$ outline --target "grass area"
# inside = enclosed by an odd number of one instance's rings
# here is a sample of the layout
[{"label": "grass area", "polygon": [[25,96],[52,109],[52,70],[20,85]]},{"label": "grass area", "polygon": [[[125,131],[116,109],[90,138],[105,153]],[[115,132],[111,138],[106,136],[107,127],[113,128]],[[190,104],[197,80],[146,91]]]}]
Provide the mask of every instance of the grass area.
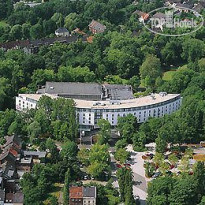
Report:
[{"label": "grass area", "polygon": [[[56,198],[60,201],[58,202],[62,202],[62,193],[64,184],[59,183],[55,183],[53,188],[52,192],[47,195],[50,196],[56,196]],[[48,199],[44,201],[43,204],[45,205],[49,205],[50,203]]]},{"label": "grass area", "polygon": [[5,21],[0,21],[0,27],[4,27],[8,25]]},{"label": "grass area", "polygon": [[166,81],[170,81],[172,79],[173,75],[176,71],[172,70],[174,71],[170,71],[164,72],[162,79]]}]

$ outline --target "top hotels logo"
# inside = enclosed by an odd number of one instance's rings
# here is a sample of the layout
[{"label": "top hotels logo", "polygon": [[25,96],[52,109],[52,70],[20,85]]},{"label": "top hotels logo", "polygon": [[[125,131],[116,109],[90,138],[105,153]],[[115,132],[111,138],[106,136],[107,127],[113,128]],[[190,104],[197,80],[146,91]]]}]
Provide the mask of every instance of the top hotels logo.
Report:
[{"label": "top hotels logo", "polygon": [[149,18],[143,18],[142,21],[146,29],[156,34],[167,36],[182,36],[191,34],[196,31],[203,27],[204,23],[204,20],[202,16],[197,12],[195,10],[180,6],[171,6],[169,7],[162,7],[154,10],[148,13],[147,16]]}]

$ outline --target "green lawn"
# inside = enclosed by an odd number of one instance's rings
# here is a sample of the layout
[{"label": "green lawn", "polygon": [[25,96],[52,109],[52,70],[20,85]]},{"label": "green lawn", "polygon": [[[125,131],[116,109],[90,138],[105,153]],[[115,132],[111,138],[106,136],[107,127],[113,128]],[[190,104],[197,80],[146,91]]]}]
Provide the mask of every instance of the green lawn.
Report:
[{"label": "green lawn", "polygon": [[170,81],[172,79],[173,75],[176,71],[166,71],[168,72],[164,72],[163,77],[162,79],[166,81]]}]

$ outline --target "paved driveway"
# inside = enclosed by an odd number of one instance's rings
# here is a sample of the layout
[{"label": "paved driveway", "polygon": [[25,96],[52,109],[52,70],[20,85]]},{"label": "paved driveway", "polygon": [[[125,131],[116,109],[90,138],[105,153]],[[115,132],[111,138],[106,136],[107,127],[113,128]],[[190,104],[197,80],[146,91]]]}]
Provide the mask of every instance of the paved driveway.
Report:
[{"label": "paved driveway", "polygon": [[145,170],[143,166],[144,164],[144,160],[142,159],[142,155],[146,154],[143,152],[135,152],[132,148],[132,146],[128,146],[127,149],[127,150],[131,152],[131,166],[133,173],[134,184],[133,187],[133,193],[135,196],[139,196],[140,198],[141,205],[142,205],[146,204],[145,199],[146,201],[147,194],[146,189],[147,191],[147,180],[145,177]]}]

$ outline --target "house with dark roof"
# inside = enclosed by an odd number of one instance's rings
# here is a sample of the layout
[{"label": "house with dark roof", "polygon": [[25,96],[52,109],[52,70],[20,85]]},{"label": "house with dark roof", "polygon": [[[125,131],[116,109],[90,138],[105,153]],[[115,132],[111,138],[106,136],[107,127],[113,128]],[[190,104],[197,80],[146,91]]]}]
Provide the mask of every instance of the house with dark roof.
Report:
[{"label": "house with dark roof", "polygon": [[65,28],[59,28],[55,31],[55,35],[58,37],[65,37],[70,35],[69,31]]},{"label": "house with dark roof", "polygon": [[12,164],[14,165],[19,154],[20,154],[21,145],[20,138],[19,140],[18,136],[12,135],[14,136],[5,136],[5,140],[6,140],[5,144],[1,145],[1,147],[0,147],[2,151],[2,153],[0,155],[0,164],[4,164],[6,162],[10,163],[8,164]]},{"label": "house with dark roof", "polygon": [[0,189],[0,205],[3,204],[4,204],[5,198],[5,190],[4,189]]},{"label": "house with dark roof", "polygon": [[16,40],[18,41],[13,41],[2,43],[0,44],[0,48],[5,51],[12,49],[22,49],[30,44],[30,41],[28,40]]},{"label": "house with dark roof", "polygon": [[201,13],[201,12],[204,8],[204,6],[200,3],[199,3],[193,7],[193,10],[197,12],[197,13]]},{"label": "house with dark roof", "polygon": [[103,86],[105,94],[104,92],[105,97],[104,95],[104,97],[109,99],[112,100],[121,100],[130,99],[134,99],[133,91],[132,90],[132,86],[130,85],[125,85],[109,84],[104,84]]},{"label": "house with dark roof", "polygon": [[96,193],[97,195],[96,187],[92,186],[93,187],[83,187],[83,205],[89,205],[87,204],[92,205],[96,205],[96,196],[97,198]]},{"label": "house with dark roof", "polygon": [[165,5],[166,6],[170,6],[175,3],[181,3],[183,1],[181,0],[165,0],[164,6]]},{"label": "house with dark roof", "polygon": [[152,16],[152,18],[165,19],[166,17],[166,15],[164,13],[158,12],[156,13]]},{"label": "house with dark roof", "polygon": [[10,204],[17,205],[23,205],[24,200],[24,196],[22,192],[18,192],[14,193],[6,193],[5,200],[6,203],[3,203],[6,205],[8,203],[10,205]]},{"label": "house with dark roof", "polygon": [[32,157],[36,159],[39,159],[47,157],[46,156],[46,152],[42,151],[23,151],[23,156],[26,157],[30,164],[30,159],[28,158]]},{"label": "house with dark roof", "polygon": [[92,22],[88,25],[89,29],[93,34],[102,33],[105,31],[106,27],[106,26],[98,22],[99,21],[92,20]]},{"label": "house with dark roof", "polygon": [[0,43],[0,48],[4,51],[6,51],[12,49],[21,49],[27,54],[33,54],[38,53],[40,47],[45,45],[47,46],[51,46],[55,43],[57,42],[67,44],[78,41],[80,39],[84,42],[88,41],[87,40],[87,35],[83,35],[82,37],[79,37],[75,35],[73,36],[63,36],[52,38],[48,38],[33,40],[23,40]]}]

